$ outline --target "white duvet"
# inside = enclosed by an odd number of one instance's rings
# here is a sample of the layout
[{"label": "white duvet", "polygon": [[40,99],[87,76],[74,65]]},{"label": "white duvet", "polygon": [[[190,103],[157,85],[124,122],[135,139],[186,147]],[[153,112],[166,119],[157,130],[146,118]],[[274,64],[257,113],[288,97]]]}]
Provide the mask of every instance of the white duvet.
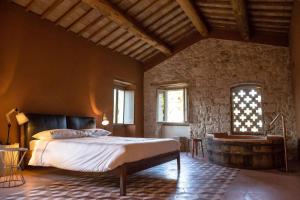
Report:
[{"label": "white duvet", "polygon": [[36,166],[50,166],[63,169],[88,172],[103,172],[111,170],[125,163],[141,160],[145,158],[149,158],[157,155],[174,151],[179,150],[179,143],[172,139],[141,138],[116,137],[112,136],[104,136],[95,138],[90,137],[67,139],[59,139],[47,141],[39,140],[35,140],[31,141],[32,156],[29,162],[29,165]]}]

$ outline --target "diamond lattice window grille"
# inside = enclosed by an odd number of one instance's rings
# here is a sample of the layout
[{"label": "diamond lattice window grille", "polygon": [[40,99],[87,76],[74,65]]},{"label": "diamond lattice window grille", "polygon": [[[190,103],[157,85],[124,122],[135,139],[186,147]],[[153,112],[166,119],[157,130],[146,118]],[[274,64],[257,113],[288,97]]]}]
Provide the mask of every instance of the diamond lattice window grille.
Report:
[{"label": "diamond lattice window grille", "polygon": [[260,86],[254,85],[241,85],[235,87],[231,89],[231,102],[232,118],[231,120],[233,133],[254,134],[258,134],[263,133],[263,126],[262,103],[262,90]]}]

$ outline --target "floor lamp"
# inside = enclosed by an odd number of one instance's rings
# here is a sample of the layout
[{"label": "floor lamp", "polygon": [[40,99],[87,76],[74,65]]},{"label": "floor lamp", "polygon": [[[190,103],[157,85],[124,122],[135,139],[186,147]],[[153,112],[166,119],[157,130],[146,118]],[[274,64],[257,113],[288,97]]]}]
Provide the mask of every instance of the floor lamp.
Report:
[{"label": "floor lamp", "polygon": [[284,155],[285,167],[285,171],[288,172],[288,165],[287,148],[287,144],[286,140],[287,136],[286,135],[286,131],[285,118],[283,114],[281,113],[277,114],[276,116],[269,125],[269,127],[268,131],[272,130],[275,126],[274,125],[277,120],[281,119],[282,129],[283,133],[284,147]]}]

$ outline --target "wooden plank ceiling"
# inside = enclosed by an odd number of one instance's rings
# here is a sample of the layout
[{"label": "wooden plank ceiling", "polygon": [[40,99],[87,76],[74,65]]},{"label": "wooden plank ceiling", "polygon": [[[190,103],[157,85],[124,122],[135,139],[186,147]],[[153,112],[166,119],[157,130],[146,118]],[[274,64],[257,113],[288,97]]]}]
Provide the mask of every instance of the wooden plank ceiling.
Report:
[{"label": "wooden plank ceiling", "polygon": [[103,46],[132,58],[149,66],[161,61],[176,53],[181,49],[203,38],[209,37],[222,38],[234,39],[279,45],[288,45],[288,36],[293,4],[293,0],[181,0],[12,0],[17,4],[24,7],[26,10],[40,15],[41,19],[47,19],[55,24],[88,40],[98,46]]}]

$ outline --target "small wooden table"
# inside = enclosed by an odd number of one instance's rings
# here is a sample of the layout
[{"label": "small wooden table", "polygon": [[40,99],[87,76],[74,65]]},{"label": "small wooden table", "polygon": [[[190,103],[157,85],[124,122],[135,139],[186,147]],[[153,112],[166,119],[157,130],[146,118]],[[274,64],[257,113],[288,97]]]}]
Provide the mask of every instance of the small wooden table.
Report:
[{"label": "small wooden table", "polygon": [[203,145],[202,141],[204,141],[200,138],[191,138],[192,146],[192,157],[194,158],[195,153],[197,157],[198,155],[198,144],[200,144],[202,153],[202,157],[204,157]]},{"label": "small wooden table", "polygon": [[25,184],[25,180],[22,174],[21,164],[28,149],[26,148],[0,148],[0,158],[1,166],[2,166],[0,170],[1,171],[0,176],[0,188],[7,188],[19,186]]}]

